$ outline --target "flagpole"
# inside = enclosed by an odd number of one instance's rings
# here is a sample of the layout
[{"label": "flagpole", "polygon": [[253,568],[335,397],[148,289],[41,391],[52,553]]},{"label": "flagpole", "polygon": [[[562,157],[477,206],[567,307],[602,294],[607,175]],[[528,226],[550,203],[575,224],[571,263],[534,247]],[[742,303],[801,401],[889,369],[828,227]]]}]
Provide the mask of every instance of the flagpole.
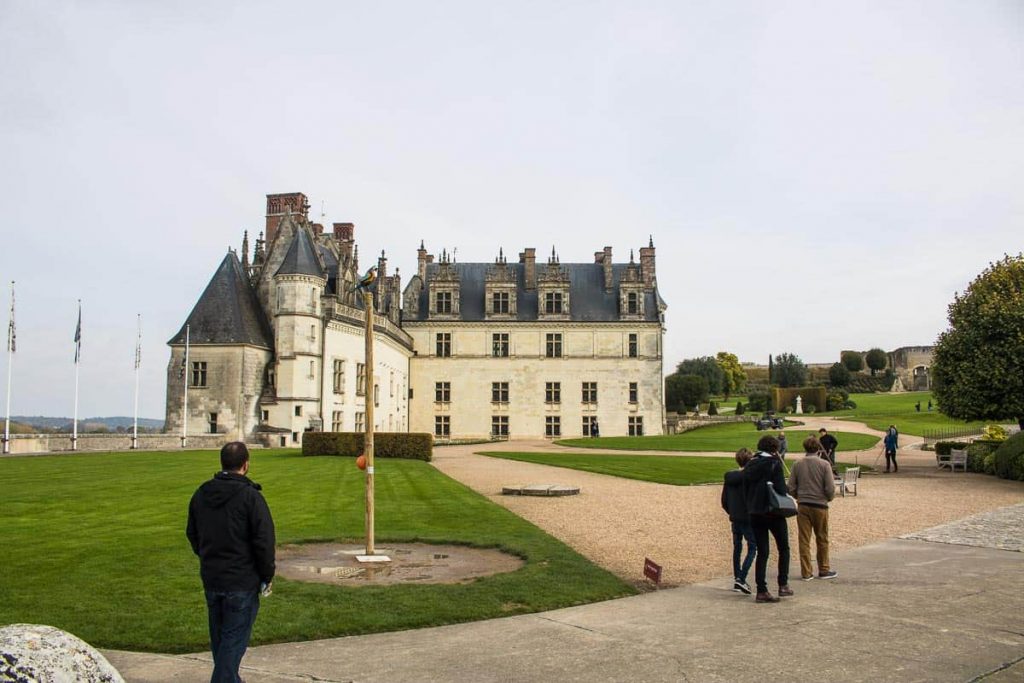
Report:
[{"label": "flagpole", "polygon": [[141,314],[137,314],[137,342],[135,352],[135,382],[134,405],[134,415],[132,442],[131,449],[138,449],[138,411],[139,389],[139,374],[141,358]]},{"label": "flagpole", "polygon": [[10,409],[13,363],[13,356],[15,349],[15,304],[14,281],[11,281],[11,301],[10,316],[8,332],[8,367],[6,397],[6,412],[2,453],[10,453]]},{"label": "flagpole", "polygon": [[183,406],[182,427],[181,444],[182,448],[186,448],[187,438],[188,397],[188,389],[189,379],[188,374],[190,331],[190,325],[186,323],[186,336],[185,353],[183,369],[184,379],[184,393]]},{"label": "flagpole", "polygon": [[81,316],[81,301],[78,299],[79,309],[78,325],[76,329],[75,380],[74,412],[73,423],[72,448],[73,452],[77,450],[78,418],[79,389],[80,342]]}]

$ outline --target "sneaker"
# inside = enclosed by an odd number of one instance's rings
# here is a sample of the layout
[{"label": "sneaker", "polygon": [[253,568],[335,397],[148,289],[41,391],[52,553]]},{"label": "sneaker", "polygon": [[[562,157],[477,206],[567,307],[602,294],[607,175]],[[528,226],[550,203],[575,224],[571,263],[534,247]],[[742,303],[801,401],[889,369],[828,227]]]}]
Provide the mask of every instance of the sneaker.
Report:
[{"label": "sneaker", "polygon": [[741,581],[737,579],[734,582],[733,590],[740,592],[746,595],[752,594],[752,589],[745,581]]},{"label": "sneaker", "polygon": [[755,598],[755,603],[775,603],[780,602],[781,599],[767,592],[762,593],[758,592]]},{"label": "sneaker", "polygon": [[778,590],[778,594],[780,598],[783,597],[789,597],[794,595],[793,590],[787,585],[785,586],[780,586]]},{"label": "sneaker", "polygon": [[819,572],[818,577],[820,579],[832,579],[837,577],[837,571],[828,571],[826,572]]},{"label": "sneaker", "polygon": [[801,580],[805,581],[809,581],[814,579],[815,578],[813,574],[811,575],[803,576],[802,575]]}]

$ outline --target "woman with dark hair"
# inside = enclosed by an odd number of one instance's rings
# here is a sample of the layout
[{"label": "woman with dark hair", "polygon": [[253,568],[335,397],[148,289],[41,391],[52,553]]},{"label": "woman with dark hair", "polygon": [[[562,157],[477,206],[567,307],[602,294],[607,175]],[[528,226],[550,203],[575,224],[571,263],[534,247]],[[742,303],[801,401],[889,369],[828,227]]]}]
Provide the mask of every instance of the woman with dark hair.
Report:
[{"label": "woman with dark hair", "polygon": [[886,460],[885,474],[890,472],[890,464],[894,472],[898,472],[898,465],[896,459],[898,444],[898,432],[895,425],[890,425],[884,438],[884,449]]},{"label": "woman with dark hair", "polygon": [[[793,592],[788,583],[790,555],[787,520],[783,517],[771,515],[767,487],[769,483],[779,496],[789,495],[780,457],[778,440],[771,436],[763,436],[757,444],[758,451],[743,470],[743,490],[756,544],[755,578],[757,591],[756,603],[779,602],[781,597],[793,596]],[[767,565],[770,551],[769,534],[774,538],[779,557],[778,564],[778,598],[767,591]]]}]

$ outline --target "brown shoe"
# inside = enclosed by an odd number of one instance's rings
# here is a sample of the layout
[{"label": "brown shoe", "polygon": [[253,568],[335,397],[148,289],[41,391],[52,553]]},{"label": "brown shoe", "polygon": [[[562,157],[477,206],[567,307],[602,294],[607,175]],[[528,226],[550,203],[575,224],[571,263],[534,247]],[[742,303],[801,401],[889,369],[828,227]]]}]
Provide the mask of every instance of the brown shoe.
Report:
[{"label": "brown shoe", "polygon": [[773,595],[767,592],[760,592],[756,594],[755,601],[757,603],[775,603],[780,602],[780,598]]},{"label": "brown shoe", "polygon": [[785,586],[780,586],[778,590],[778,594],[780,598],[783,597],[789,597],[794,595],[793,590],[787,585]]}]

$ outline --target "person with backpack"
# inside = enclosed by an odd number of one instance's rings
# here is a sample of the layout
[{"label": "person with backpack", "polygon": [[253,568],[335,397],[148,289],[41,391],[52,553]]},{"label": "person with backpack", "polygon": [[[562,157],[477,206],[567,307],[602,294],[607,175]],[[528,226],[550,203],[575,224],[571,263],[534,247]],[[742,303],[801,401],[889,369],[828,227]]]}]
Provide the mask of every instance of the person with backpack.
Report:
[{"label": "person with backpack", "polygon": [[[721,499],[722,508],[728,513],[731,524],[733,543],[733,573],[734,579],[733,590],[748,595],[753,592],[746,580],[751,566],[755,558],[755,540],[743,493],[743,469],[753,456],[749,449],[743,447],[734,455],[739,468],[725,473]],[[743,557],[744,541],[746,545],[746,553]]]},{"label": "person with backpack", "polygon": [[[757,444],[758,451],[743,470],[743,492],[756,544],[755,577],[757,592],[754,600],[758,603],[774,603],[794,594],[788,583],[790,556],[788,525],[785,517],[772,514],[769,498],[768,485],[772,487],[777,496],[788,496],[787,485],[781,460],[778,455],[779,443],[775,437],[763,436]],[[771,595],[767,587],[767,565],[770,551],[769,534],[774,538],[778,555],[778,596]]]}]

